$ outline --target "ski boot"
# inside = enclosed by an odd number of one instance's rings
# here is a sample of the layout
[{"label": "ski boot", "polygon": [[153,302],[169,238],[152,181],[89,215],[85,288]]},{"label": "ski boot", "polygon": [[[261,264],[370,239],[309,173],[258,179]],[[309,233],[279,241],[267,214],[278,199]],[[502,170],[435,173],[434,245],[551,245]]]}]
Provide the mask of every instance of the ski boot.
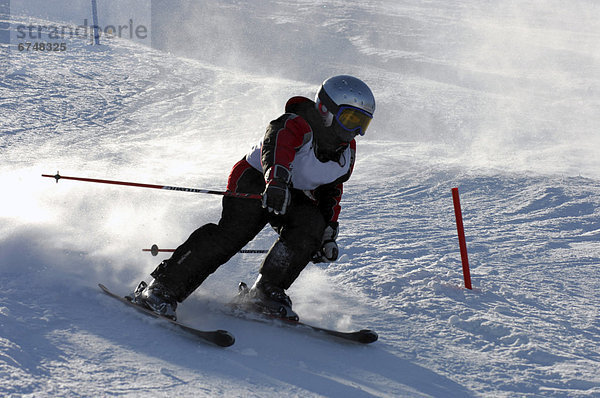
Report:
[{"label": "ski boot", "polygon": [[128,297],[133,303],[143,306],[160,315],[176,321],[176,314],[177,302],[171,295],[168,289],[163,285],[155,280],[153,280],[148,286],[145,281],[141,281],[135,290],[132,297]]},{"label": "ski boot", "polygon": [[292,309],[292,302],[290,298],[283,289],[264,280],[261,276],[250,290],[245,283],[241,282],[238,288],[240,296],[248,303],[252,306],[255,311],[262,313],[268,316],[280,318],[291,321],[298,321],[299,317]]}]

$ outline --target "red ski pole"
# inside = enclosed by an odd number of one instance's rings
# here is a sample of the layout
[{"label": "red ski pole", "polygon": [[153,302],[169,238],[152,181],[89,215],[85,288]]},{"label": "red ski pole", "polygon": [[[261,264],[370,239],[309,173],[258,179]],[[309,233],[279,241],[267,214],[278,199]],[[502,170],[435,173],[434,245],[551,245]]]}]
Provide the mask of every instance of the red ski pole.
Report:
[{"label": "red ski pole", "polygon": [[256,194],[241,193],[229,191],[219,191],[195,188],[178,187],[174,186],[160,185],[131,182],[109,180],[78,177],[61,176],[58,172],[54,175],[42,174],[42,177],[54,178],[58,184],[59,179],[81,181],[86,182],[107,184],[128,186],[157,189],[175,191],[209,194],[240,198],[253,199],[262,199],[262,195]]},{"label": "red ski pole", "polygon": [[458,188],[452,188],[452,192],[455,214],[460,249],[465,287],[468,289],[472,289],[470,272],[464,228],[463,224],[461,207],[460,203],[459,194]]}]

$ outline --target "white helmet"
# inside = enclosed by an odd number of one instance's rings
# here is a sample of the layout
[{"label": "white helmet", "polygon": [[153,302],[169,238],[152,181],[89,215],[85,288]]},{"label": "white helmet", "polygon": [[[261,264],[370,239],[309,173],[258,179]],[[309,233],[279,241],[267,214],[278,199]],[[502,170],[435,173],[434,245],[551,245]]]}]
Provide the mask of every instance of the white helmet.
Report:
[{"label": "white helmet", "polygon": [[317,110],[323,119],[324,124],[327,128],[333,125],[342,140],[348,142],[352,140],[356,135],[364,135],[369,124],[372,119],[375,108],[375,100],[372,92],[366,84],[359,79],[352,76],[344,75],[338,75],[330,78],[324,81],[316,95],[315,101]]}]

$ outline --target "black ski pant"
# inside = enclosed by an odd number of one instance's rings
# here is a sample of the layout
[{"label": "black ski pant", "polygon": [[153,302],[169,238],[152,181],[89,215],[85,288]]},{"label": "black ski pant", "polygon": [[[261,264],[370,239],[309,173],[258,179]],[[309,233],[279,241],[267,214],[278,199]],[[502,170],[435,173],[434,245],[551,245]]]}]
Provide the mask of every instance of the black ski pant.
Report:
[{"label": "black ski pant", "polygon": [[[150,275],[169,289],[180,303],[186,299],[205,279],[251,241],[269,222],[280,235],[260,265],[260,273],[263,279],[284,289],[289,288],[309,262],[312,256],[320,247],[326,223],[316,204],[300,191],[292,189],[292,199],[285,215],[275,215],[262,208],[261,200],[223,197],[221,218],[218,224],[209,223],[199,228],[180,246],[176,249],[171,258],[162,262]],[[244,193],[263,193],[265,186],[262,174],[251,166],[243,159],[234,167],[228,183],[228,190]]]}]

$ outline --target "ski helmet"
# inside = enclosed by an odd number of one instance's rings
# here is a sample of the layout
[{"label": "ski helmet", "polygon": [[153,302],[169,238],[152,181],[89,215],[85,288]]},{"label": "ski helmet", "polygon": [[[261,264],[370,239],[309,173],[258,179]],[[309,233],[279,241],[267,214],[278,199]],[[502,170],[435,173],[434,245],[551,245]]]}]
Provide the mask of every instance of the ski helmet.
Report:
[{"label": "ski helmet", "polygon": [[315,101],[317,110],[321,116],[326,127],[333,126],[336,133],[342,141],[349,142],[357,135],[364,135],[369,124],[372,119],[375,108],[375,100],[372,92],[366,84],[358,78],[347,75],[338,75],[330,78],[324,81],[317,93]]}]

